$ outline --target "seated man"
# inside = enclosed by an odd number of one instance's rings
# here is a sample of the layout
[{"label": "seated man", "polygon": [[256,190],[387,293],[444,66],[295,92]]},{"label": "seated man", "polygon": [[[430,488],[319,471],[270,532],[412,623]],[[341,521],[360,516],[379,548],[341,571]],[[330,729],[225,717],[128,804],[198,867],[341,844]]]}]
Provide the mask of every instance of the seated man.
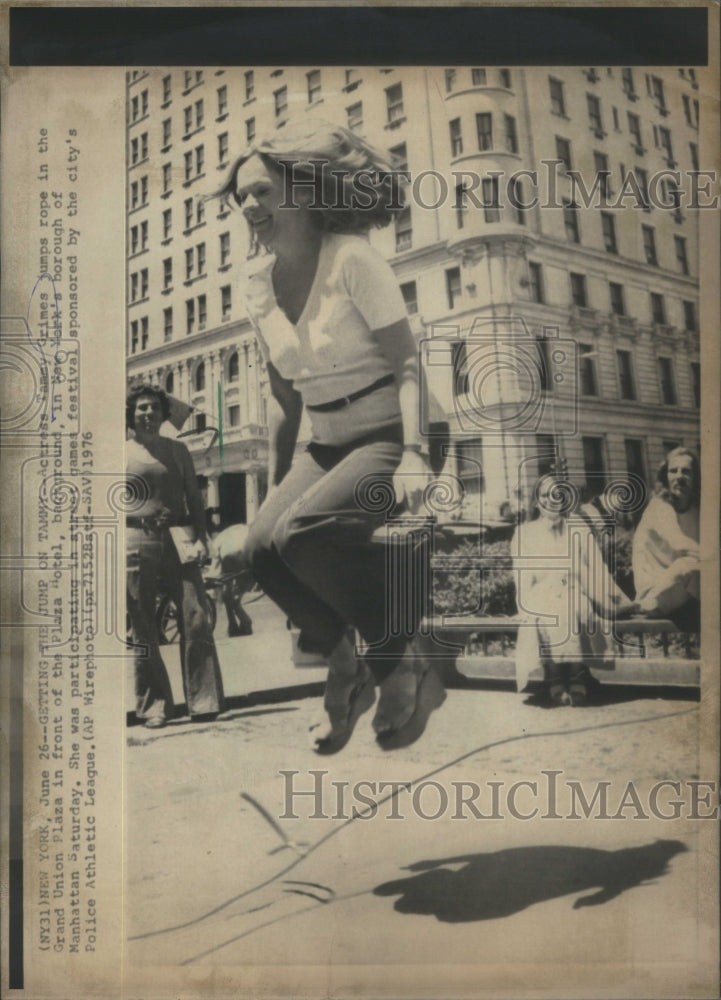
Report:
[{"label": "seated man", "polygon": [[700,628],[699,515],[700,487],[700,467],[697,455],[685,448],[676,448],[668,454],[657,476],[656,495],[650,500],[635,534],[633,548],[633,567],[637,599],[643,612],[651,616],[669,618],[683,631],[697,632]]},{"label": "seated man", "polygon": [[228,579],[222,579],[221,586],[222,599],[226,610],[228,625],[228,636],[232,637],[252,634],[252,622],[242,605],[242,597],[251,588],[253,581],[249,567],[244,554],[244,548],[248,533],[248,526],[244,524],[235,524],[227,527],[216,535],[211,542],[211,563],[208,569],[208,576],[218,578],[232,577]]}]

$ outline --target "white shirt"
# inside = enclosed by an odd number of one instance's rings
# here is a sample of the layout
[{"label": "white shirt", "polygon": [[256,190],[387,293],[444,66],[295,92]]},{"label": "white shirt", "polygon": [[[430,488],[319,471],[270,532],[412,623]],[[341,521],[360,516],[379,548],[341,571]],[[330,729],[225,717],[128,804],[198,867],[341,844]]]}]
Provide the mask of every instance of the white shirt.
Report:
[{"label": "white shirt", "polygon": [[[323,234],[316,273],[304,308],[295,326],[290,322],[276,301],[272,283],[273,255],[251,261],[240,285],[265,359],[272,362],[282,377],[292,380],[307,406],[313,406],[350,395],[393,371],[372,333],[406,317],[406,307],[393,271],[383,257],[362,237],[342,234]],[[315,439],[338,444],[375,429],[400,421],[397,386],[389,386],[359,400],[341,410],[323,414],[310,413]]]}]

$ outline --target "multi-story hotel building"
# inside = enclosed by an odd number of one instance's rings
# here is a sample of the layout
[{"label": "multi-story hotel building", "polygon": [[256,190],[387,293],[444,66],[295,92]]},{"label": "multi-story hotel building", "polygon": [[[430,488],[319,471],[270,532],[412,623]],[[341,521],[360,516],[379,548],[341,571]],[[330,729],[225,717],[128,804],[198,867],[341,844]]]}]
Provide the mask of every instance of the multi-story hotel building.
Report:
[{"label": "multi-story hotel building", "polygon": [[698,84],[693,70],[620,68],[292,68],[133,71],[127,75],[127,198],[128,377],[157,383],[195,408],[184,430],[215,519],[251,520],[265,491],[267,375],[237,289],[237,276],[247,257],[249,240],[242,214],[206,196],[219,188],[235,156],[257,138],[306,116],[344,125],[386,151],[397,170],[408,171],[407,206],[390,227],[369,236],[396,271],[431,386],[450,420],[453,444],[447,468],[466,485],[465,516],[496,519],[505,503],[526,502],[531,484],[560,453],[572,479],[592,492],[630,472],[650,481],[665,452],[676,443],[699,447],[698,210],[693,208],[693,171],[698,169]]}]

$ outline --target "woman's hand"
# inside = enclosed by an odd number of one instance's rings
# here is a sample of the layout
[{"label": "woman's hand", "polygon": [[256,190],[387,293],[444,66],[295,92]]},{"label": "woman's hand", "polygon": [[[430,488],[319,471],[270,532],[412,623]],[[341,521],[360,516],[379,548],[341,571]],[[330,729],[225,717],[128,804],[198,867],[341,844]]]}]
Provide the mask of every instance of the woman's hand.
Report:
[{"label": "woman's hand", "polygon": [[405,504],[409,512],[413,514],[417,512],[422,502],[424,490],[432,478],[432,473],[427,460],[423,455],[413,451],[405,451],[393,477],[393,484],[397,505]]},{"label": "woman's hand", "polygon": [[194,560],[200,564],[204,563],[208,558],[208,548],[206,542],[199,537],[194,544]]}]

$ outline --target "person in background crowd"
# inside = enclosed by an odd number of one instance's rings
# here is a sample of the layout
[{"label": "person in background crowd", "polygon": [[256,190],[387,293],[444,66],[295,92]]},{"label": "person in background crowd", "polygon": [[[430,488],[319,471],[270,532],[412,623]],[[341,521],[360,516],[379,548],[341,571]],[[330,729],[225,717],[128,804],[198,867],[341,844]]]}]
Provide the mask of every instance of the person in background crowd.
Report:
[{"label": "person in background crowd", "polygon": [[700,498],[700,463],[695,453],[685,448],[677,448],[669,452],[657,475],[655,495],[650,500],[635,534],[633,548],[633,567],[637,598],[642,612],[654,617],[665,617],[673,621],[681,631],[698,632],[700,628],[699,510]]},{"label": "person in background crowd", "polygon": [[249,529],[247,524],[234,524],[223,529],[213,537],[210,545],[211,555],[211,563],[208,569],[208,577],[221,580],[221,594],[227,617],[227,633],[229,637],[247,636],[253,634],[252,621],[242,605],[242,597],[249,590],[253,583],[252,574],[244,551]]},{"label": "person in background crowd", "polygon": [[[150,384],[132,387],[126,399],[126,425],[134,434],[126,444],[128,494],[133,497],[132,513],[126,517],[127,597],[134,646],[136,714],[148,728],[164,727],[175,711],[168,673],[160,653],[156,614],[156,605],[159,574],[166,580],[179,613],[182,676],[187,707],[193,722],[214,718],[223,708],[223,686],[210,623],[205,608],[204,588],[199,564],[207,555],[207,540],[203,505],[191,456],[183,443],[160,434],[161,425],[170,413],[166,393]],[[170,532],[172,526],[190,526],[195,532],[195,560],[182,563]]]},{"label": "person in background crowd", "polygon": [[632,614],[638,608],[616,586],[604,562],[596,540],[586,521],[576,513],[572,486],[565,478],[551,474],[539,479],[535,494],[539,518],[520,524],[513,543],[520,625],[516,650],[517,689],[523,692],[532,671],[542,666],[551,704],[578,706],[586,703],[591,676],[588,664],[602,661],[610,647],[610,623],[604,627],[603,621]]},{"label": "person in background crowd", "polygon": [[[418,737],[429,712],[442,703],[446,693],[430,662],[404,636],[387,636],[388,600],[384,547],[370,544],[373,531],[384,523],[387,506],[376,501],[390,494],[414,510],[431,475],[419,424],[419,364],[405,305],[392,268],[365,238],[371,227],[387,225],[402,206],[384,158],[353,132],[321,122],[307,122],[294,129],[286,127],[253,146],[236,161],[219,196],[241,207],[254,245],[267,250],[251,259],[241,288],[266,361],[272,396],[269,407],[270,491],[251,529],[246,550],[255,579],[300,630],[299,649],[326,657],[329,667],[324,703],[329,722],[314,740],[318,752],[335,752],[347,743],[358,717],[375,703],[374,677],[349,638],[349,626],[358,630],[364,642],[386,653],[383,668],[372,658],[381,693],[373,724],[380,744],[389,747]],[[306,451],[293,455],[303,408],[310,417],[312,439]]]}]

